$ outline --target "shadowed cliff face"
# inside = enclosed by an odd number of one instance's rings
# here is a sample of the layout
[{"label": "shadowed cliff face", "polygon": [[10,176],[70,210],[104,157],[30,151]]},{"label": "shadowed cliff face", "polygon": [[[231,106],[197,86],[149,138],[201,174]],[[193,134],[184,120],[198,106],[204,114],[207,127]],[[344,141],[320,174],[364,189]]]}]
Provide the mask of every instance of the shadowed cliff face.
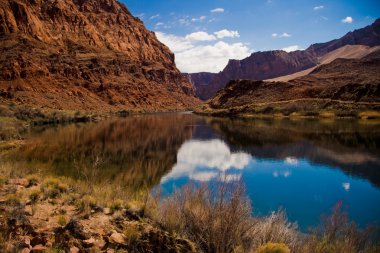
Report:
[{"label": "shadowed cliff face", "polygon": [[209,82],[210,75],[195,73],[190,75],[194,82],[197,94],[200,98],[206,100],[214,96],[220,89],[224,88],[229,81],[239,79],[262,80],[283,76],[310,68],[319,64],[320,58],[326,54],[332,51],[347,45],[363,45],[372,47],[380,44],[380,18],[371,25],[366,27],[349,33],[339,39],[324,43],[314,44],[307,49],[288,53],[284,51],[275,51],[257,52],[242,60],[230,60],[224,70],[217,74],[211,75],[211,79]]},{"label": "shadowed cliff face", "polygon": [[3,101],[59,109],[106,110],[124,109],[171,110],[191,107],[197,103],[192,86],[181,74],[175,65],[173,53],[164,45],[159,42],[153,32],[148,31],[140,20],[132,16],[126,7],[114,0],[69,0],[47,1],[5,0],[0,3],[0,95]]}]

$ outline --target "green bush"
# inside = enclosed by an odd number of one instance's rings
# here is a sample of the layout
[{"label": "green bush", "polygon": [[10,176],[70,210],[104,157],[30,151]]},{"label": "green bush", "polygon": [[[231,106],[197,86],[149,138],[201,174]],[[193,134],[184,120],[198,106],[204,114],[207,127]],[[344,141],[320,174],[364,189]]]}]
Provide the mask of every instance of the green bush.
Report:
[{"label": "green bush", "polygon": [[30,193],[29,198],[32,202],[33,203],[35,203],[39,200],[41,193],[39,190],[34,190],[36,191],[33,191]]},{"label": "green bush", "polygon": [[57,179],[55,178],[46,178],[42,184],[41,185],[41,190],[46,198],[54,198],[58,197],[61,193],[64,193],[68,191],[68,186]]},{"label": "green bush", "polygon": [[290,250],[285,244],[281,243],[273,243],[269,242],[269,243],[263,245],[258,248],[257,253],[290,253]]},{"label": "green bush", "polygon": [[124,201],[119,199],[114,200],[112,203],[111,203],[109,207],[111,211],[112,212],[116,212],[114,211],[120,210],[122,209],[124,205]]},{"label": "green bush", "polygon": [[67,224],[67,221],[65,216],[64,215],[60,215],[58,218],[58,224],[63,227],[64,226]]},{"label": "green bush", "polygon": [[86,195],[81,198],[77,200],[76,204],[77,210],[86,215],[89,215],[94,207],[96,207],[96,200],[94,197],[87,195]]}]

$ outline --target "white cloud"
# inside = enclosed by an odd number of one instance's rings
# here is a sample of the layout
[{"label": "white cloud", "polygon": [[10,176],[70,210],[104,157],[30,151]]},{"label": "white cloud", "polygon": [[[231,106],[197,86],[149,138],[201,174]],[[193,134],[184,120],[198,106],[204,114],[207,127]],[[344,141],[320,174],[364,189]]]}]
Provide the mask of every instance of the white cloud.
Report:
[{"label": "white cloud", "polygon": [[161,26],[165,24],[161,22],[160,22],[159,22],[154,25],[156,26]]},{"label": "white cloud", "polygon": [[239,43],[227,43],[223,41],[213,42],[214,41],[226,37],[238,37],[238,31],[229,31],[225,29],[214,33],[215,35],[202,31],[189,34],[185,36],[177,36],[160,32],[156,32],[156,36],[160,41],[168,46],[175,54],[175,59],[177,67],[183,72],[191,73],[198,72],[202,72],[206,71],[216,73],[222,70],[227,64],[230,59],[236,59],[240,60],[249,56],[252,52],[252,51],[247,44]]},{"label": "white cloud", "polygon": [[196,32],[186,35],[185,39],[191,41],[209,41],[216,40],[216,37],[213,35],[208,34],[207,32],[201,31],[200,32]]},{"label": "white cloud", "polygon": [[352,17],[348,16],[340,21],[343,23],[352,23],[354,20]]},{"label": "white cloud", "polygon": [[194,47],[189,41],[182,37],[177,36],[160,32],[156,32],[156,35],[159,40],[164,44],[168,46],[174,53],[182,51],[187,50]]},{"label": "white cloud", "polygon": [[324,6],[322,5],[318,6],[316,6],[312,9],[316,11],[324,9]]},{"label": "white cloud", "polygon": [[238,31],[232,31],[225,29],[219,31],[214,33],[215,34],[217,38],[221,39],[227,37],[233,38],[237,37],[241,37],[240,36]]},{"label": "white cloud", "polygon": [[298,50],[302,50],[301,49],[298,45],[294,45],[290,46],[287,47],[281,49],[284,50],[282,51],[290,52]]},{"label": "white cloud", "polygon": [[212,13],[223,13],[225,11],[224,8],[216,8],[209,11]]},{"label": "white cloud", "polygon": [[249,163],[251,159],[251,155],[242,152],[232,153],[227,145],[221,140],[213,139],[215,140],[204,141],[192,140],[184,143],[179,150],[177,156],[177,162],[172,169],[170,173],[163,177],[162,182],[182,177],[187,177],[194,180],[203,181],[209,181],[216,178],[220,175],[225,177],[227,181],[239,180],[241,176],[241,173],[232,172],[231,169],[238,170],[244,169]]},{"label": "white cloud", "polygon": [[291,35],[285,32],[281,34],[274,33],[273,32],[272,37],[276,38],[291,37]]},{"label": "white cloud", "polygon": [[210,72],[216,73],[222,70],[227,64],[230,59],[237,59],[241,60],[249,56],[252,52],[247,46],[242,43],[235,43],[231,44],[220,41],[213,45],[197,46],[188,50],[183,51],[176,54],[176,62],[177,66],[181,71],[190,73],[201,72],[205,71]]},{"label": "white cloud", "polygon": [[191,21],[194,22],[201,22],[205,20],[206,18],[206,16],[201,16],[198,18],[192,18]]},{"label": "white cloud", "polygon": [[160,16],[161,15],[157,14],[155,15],[154,15],[149,18],[150,20],[159,18]]}]

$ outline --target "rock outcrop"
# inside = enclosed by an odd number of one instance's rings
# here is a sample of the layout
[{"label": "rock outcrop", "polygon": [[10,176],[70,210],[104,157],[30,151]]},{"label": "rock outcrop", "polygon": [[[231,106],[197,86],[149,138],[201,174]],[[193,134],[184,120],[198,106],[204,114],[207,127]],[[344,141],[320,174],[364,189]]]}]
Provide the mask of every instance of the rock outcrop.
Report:
[{"label": "rock outcrop", "polygon": [[321,110],[338,110],[342,108],[356,110],[380,110],[380,78],[379,74],[380,66],[380,58],[373,58],[372,56],[361,60],[351,59],[338,59],[328,64],[322,65],[318,67],[309,74],[287,82],[275,82],[244,80],[240,80],[230,81],[225,88],[219,91],[214,98],[210,99],[207,104],[212,111],[221,110],[227,110],[230,114],[242,113],[255,114],[280,113],[288,115],[294,112],[303,111],[313,111],[317,113]]},{"label": "rock outcrop", "polygon": [[193,106],[198,102],[194,95],[194,88],[175,66],[173,53],[164,45],[159,42],[154,33],[147,30],[139,19],[134,17],[124,5],[114,0],[5,0],[0,2],[0,96],[2,102],[30,105],[43,108],[98,111],[106,111],[123,109],[132,110],[147,110],[152,111],[185,109]]},{"label": "rock outcrop", "polygon": [[[242,60],[230,60],[224,70],[212,77],[211,82],[204,79],[199,80],[198,73],[190,74],[195,86],[197,95],[202,99],[206,100],[212,97],[231,80],[243,79],[260,80],[269,79],[287,75],[314,67],[319,64],[322,57],[328,53],[347,45],[362,45],[371,47],[380,45],[380,18],[371,25],[361,29],[348,33],[341,38],[325,43],[314,44],[305,50],[300,50],[288,53],[284,51],[275,51],[257,52]],[[207,76],[204,72],[201,76]]]}]

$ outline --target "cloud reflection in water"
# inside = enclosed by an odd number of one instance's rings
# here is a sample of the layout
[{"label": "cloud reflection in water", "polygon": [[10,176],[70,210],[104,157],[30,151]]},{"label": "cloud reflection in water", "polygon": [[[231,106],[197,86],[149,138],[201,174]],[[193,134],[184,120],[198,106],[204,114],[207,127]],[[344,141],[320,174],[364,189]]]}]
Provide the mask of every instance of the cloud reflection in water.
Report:
[{"label": "cloud reflection in water", "polygon": [[198,181],[209,181],[218,177],[219,175],[226,176],[226,180],[230,181],[239,180],[241,177],[241,173],[232,173],[236,170],[242,170],[249,164],[252,158],[248,153],[240,152],[232,153],[226,143],[218,139],[204,141],[198,140],[192,140],[184,143],[179,150],[177,156],[177,161],[170,173],[162,178],[161,183],[163,183],[169,180],[183,177],[187,177],[190,179]]}]

